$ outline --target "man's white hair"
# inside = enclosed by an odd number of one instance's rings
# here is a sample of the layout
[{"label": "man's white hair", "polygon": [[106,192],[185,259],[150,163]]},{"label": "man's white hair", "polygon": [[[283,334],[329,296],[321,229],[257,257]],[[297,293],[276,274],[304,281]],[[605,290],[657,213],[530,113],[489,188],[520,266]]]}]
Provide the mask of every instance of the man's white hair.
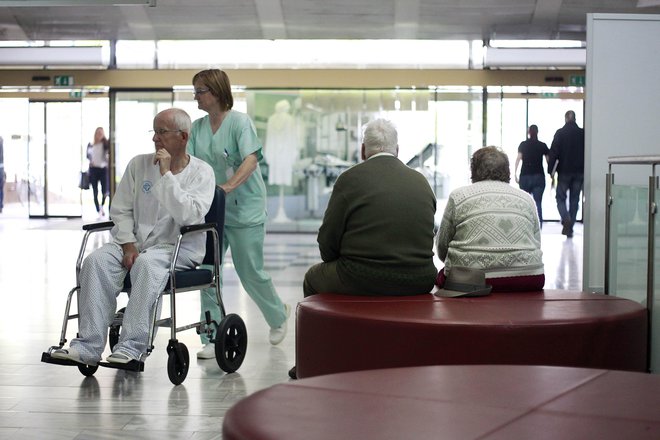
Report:
[{"label": "man's white hair", "polygon": [[396,156],[398,152],[398,135],[395,127],[392,122],[384,119],[377,119],[366,124],[363,135],[363,143],[365,147],[365,155],[367,158],[375,154],[383,152],[389,153]]},{"label": "man's white hair", "polygon": [[179,108],[172,108],[168,110],[171,114],[172,121],[176,129],[180,130],[187,133],[190,133],[191,127],[192,122],[190,117],[187,112]]}]

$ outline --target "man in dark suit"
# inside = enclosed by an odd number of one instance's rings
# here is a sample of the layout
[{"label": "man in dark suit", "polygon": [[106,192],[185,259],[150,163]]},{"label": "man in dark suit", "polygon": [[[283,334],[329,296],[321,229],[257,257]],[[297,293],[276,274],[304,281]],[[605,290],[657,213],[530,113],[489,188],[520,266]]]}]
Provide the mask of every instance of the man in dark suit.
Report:
[{"label": "man in dark suit", "polygon": [[434,220],[436,198],[425,177],[420,173],[408,167],[398,159],[397,131],[391,122],[381,119],[368,123],[364,131],[361,154],[364,161],[341,174],[335,184],[317,239],[323,263],[312,266],[305,275],[303,288],[305,297],[323,292],[358,295],[410,295],[431,292],[437,271],[433,261]]},{"label": "man in dark suit", "polygon": [[[565,113],[565,125],[556,132],[550,149],[548,171],[552,175],[555,169],[558,174],[556,197],[557,205],[563,226],[562,233],[569,238],[573,236],[573,226],[576,222],[578,208],[584,180],[584,130],[576,124],[574,111],[570,110]],[[569,196],[569,207],[566,206],[567,192]]]}]

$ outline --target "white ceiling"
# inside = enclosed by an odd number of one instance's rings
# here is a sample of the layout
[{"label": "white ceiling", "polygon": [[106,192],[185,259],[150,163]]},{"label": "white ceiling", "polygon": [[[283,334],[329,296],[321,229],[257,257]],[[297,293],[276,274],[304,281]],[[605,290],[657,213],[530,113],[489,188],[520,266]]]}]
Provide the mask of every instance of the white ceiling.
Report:
[{"label": "white ceiling", "polygon": [[[660,14],[660,0],[360,0],[155,0],[156,6],[102,6],[90,4],[101,0],[77,0],[86,5],[76,6],[38,6],[26,7],[4,6],[0,0],[0,40],[142,40],[217,39],[448,39],[586,39],[586,13],[647,13]],[[638,7],[638,3],[657,6]]]}]

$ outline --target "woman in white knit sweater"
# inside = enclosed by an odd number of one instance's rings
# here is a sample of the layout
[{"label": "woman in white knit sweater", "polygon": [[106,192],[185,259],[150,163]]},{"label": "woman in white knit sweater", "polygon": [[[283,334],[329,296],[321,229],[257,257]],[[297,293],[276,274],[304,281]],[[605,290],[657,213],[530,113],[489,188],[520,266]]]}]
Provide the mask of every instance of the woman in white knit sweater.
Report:
[{"label": "woman in white knit sweater", "polygon": [[498,147],[484,147],[474,153],[471,160],[471,185],[456,189],[450,194],[438,234],[437,245],[438,257],[446,264],[438,275],[436,284],[441,288],[452,267],[460,266],[480,269],[485,272],[486,282],[492,286],[494,291],[519,291],[542,290],[545,281],[541,247],[540,228],[536,207],[530,195],[510,185],[510,171],[508,157]]}]

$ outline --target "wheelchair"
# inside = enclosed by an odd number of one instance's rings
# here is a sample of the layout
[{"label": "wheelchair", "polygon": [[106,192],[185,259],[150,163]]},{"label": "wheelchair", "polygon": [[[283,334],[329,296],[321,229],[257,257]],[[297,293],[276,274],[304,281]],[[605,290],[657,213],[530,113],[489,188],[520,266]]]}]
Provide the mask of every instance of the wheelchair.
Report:
[{"label": "wheelchair", "polygon": [[[235,372],[241,365],[245,357],[247,348],[247,333],[245,324],[238,314],[226,314],[220,287],[220,267],[225,211],[225,192],[216,186],[213,202],[203,224],[182,227],[171,259],[168,283],[157,301],[163,301],[163,296],[168,295],[170,299],[170,317],[158,318],[159,307],[155,307],[149,334],[149,345],[146,353],[138,360],[133,360],[125,364],[101,362],[96,365],[86,365],[70,360],[53,358],[50,353],[65,346],[68,322],[79,318],[79,313],[71,313],[71,304],[75,293],[77,303],[80,290],[80,272],[88,241],[94,233],[110,230],[115,224],[111,221],[83,225],[84,234],[76,265],[76,286],[68,292],[59,344],[51,347],[42,354],[41,362],[54,364],[76,366],[84,376],[92,376],[97,370],[99,366],[139,372],[144,371],[144,359],[152,352],[157,327],[170,327],[170,337],[167,349],[168,356],[167,369],[169,380],[175,385],[181,384],[187,376],[190,358],[187,347],[176,339],[176,333],[195,328],[198,334],[206,333],[210,341],[215,344],[215,356],[218,366],[227,373]],[[176,314],[176,297],[178,293],[189,291],[197,291],[205,288],[214,288],[222,319],[218,322],[211,320],[209,310],[205,314],[205,320],[177,327]],[[199,268],[184,270],[175,270],[182,238],[187,234],[201,231],[206,232],[206,253],[202,264],[211,265],[213,269]],[[112,349],[118,341],[121,330],[124,308],[118,310],[108,330],[108,343]],[[130,276],[126,275],[122,291],[130,294]]]}]

